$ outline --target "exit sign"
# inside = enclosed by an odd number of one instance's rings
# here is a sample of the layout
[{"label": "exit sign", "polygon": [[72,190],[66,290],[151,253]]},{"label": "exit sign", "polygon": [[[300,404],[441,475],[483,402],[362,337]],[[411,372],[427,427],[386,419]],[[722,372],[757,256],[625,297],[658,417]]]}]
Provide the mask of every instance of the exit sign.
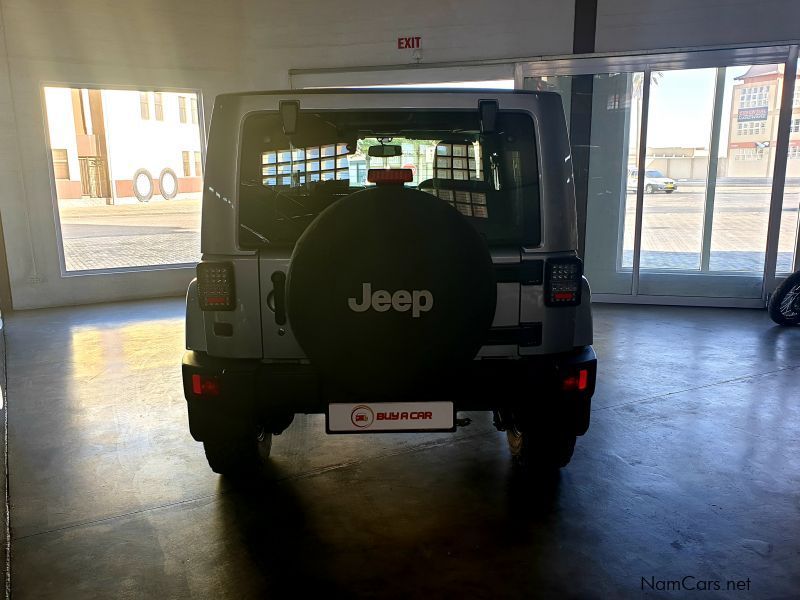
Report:
[{"label": "exit sign", "polygon": [[421,46],[421,37],[399,37],[397,41],[397,45],[398,49],[419,49]]}]

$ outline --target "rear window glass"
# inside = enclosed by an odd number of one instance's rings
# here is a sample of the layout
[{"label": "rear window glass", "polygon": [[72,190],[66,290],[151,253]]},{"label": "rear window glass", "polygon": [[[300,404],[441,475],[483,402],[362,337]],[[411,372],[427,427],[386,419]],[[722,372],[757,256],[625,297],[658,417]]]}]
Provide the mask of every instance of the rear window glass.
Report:
[{"label": "rear window glass", "polygon": [[242,248],[292,247],[308,225],[325,208],[350,193],[374,185],[367,180],[368,169],[408,169],[412,180],[405,185],[428,193],[451,205],[469,220],[490,245],[539,245],[540,238],[538,172],[532,118],[524,113],[499,112],[495,133],[481,135],[478,111],[369,111],[342,111],[321,113],[300,113],[295,133],[289,138],[284,133],[279,113],[256,113],[244,121],[240,157],[239,222],[239,243]]}]

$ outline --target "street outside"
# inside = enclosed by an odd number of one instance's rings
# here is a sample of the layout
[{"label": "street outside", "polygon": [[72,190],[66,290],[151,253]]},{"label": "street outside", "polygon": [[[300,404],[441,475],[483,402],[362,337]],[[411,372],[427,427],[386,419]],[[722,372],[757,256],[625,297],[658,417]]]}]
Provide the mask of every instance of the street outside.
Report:
[{"label": "street outside", "polygon": [[[705,196],[703,186],[688,187],[678,182],[678,190],[670,194],[661,193],[645,194],[642,233],[641,269],[676,270],[696,270],[700,269]],[[760,187],[725,185],[717,188],[715,198],[709,270],[720,272],[742,272],[759,273],[763,271],[770,195],[769,187]],[[800,204],[800,188],[786,188],[782,212],[779,242],[777,272],[790,272],[796,238],[798,211]],[[627,197],[623,254],[623,267],[632,267],[636,196],[630,192]],[[591,223],[588,227],[591,236]]]},{"label": "street outside", "polygon": [[82,206],[61,206],[60,213],[66,267],[67,271],[75,271],[135,267],[172,264],[195,264],[200,258],[200,198],[195,198],[120,205]]},{"label": "street outside", "polygon": [[[60,211],[66,266],[68,271],[75,271],[195,263],[200,259],[200,198],[185,199],[113,206],[62,206]],[[699,268],[703,223],[704,192],[700,186],[683,190],[668,194],[645,194],[641,269],[664,269],[695,270]],[[763,267],[770,189],[726,186],[717,189],[711,249],[710,271],[760,272]],[[790,271],[797,225],[800,188],[787,188],[782,215],[778,262],[778,272]],[[627,199],[623,259],[623,267],[631,267],[635,216],[635,194],[629,194]]]}]

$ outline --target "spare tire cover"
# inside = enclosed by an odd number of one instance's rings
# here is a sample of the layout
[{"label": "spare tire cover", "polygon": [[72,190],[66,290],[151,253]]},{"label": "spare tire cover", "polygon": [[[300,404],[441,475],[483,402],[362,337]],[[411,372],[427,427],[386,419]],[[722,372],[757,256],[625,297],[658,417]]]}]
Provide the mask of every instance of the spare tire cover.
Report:
[{"label": "spare tire cover", "polygon": [[381,186],[353,193],[327,208],[302,234],[293,252],[287,282],[287,304],[290,327],[313,366],[329,381],[356,395],[412,399],[426,392],[421,386],[444,384],[446,377],[477,354],[494,317],[497,289],[490,255],[484,239],[456,209],[430,194],[398,186]]}]

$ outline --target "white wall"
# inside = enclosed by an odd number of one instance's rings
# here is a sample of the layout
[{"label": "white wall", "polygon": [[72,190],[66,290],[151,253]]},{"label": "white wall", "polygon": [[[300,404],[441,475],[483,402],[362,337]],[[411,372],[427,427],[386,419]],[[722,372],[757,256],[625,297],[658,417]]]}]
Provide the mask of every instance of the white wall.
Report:
[{"label": "white wall", "polygon": [[72,101],[71,90],[66,88],[47,88],[44,92],[46,100],[46,110],[49,127],[50,147],[56,149],[66,149],[67,153],[70,179],[74,181],[80,181],[80,171],[78,159],[77,143]]},{"label": "white wall", "polygon": [[241,38],[244,25],[243,1],[196,0],[191,3],[175,0],[138,0],[134,2],[98,2],[91,0],[2,0],[3,27],[0,34],[6,37],[8,56],[0,43],[0,190],[0,201],[14,308],[23,308],[164,295],[180,293],[191,278],[193,269],[131,272],[103,276],[83,275],[62,277],[56,238],[56,226],[44,125],[42,86],[48,82],[150,88],[201,89],[207,102],[206,118],[216,94],[245,87]]},{"label": "white wall", "polygon": [[765,43],[800,39],[800,3],[796,0],[598,0],[596,51],[601,52]]},{"label": "white wall", "polygon": [[401,2],[376,2],[372,0],[353,0],[348,3],[313,0],[302,2],[251,2],[248,6],[248,24],[246,42],[247,75],[252,86],[258,88],[288,88],[287,69],[409,64],[413,62],[413,51],[397,49],[397,38],[403,36],[420,36],[422,63],[522,57],[544,54],[564,54],[572,51],[574,4],[573,0],[498,0],[491,2],[480,0],[405,0]]}]

